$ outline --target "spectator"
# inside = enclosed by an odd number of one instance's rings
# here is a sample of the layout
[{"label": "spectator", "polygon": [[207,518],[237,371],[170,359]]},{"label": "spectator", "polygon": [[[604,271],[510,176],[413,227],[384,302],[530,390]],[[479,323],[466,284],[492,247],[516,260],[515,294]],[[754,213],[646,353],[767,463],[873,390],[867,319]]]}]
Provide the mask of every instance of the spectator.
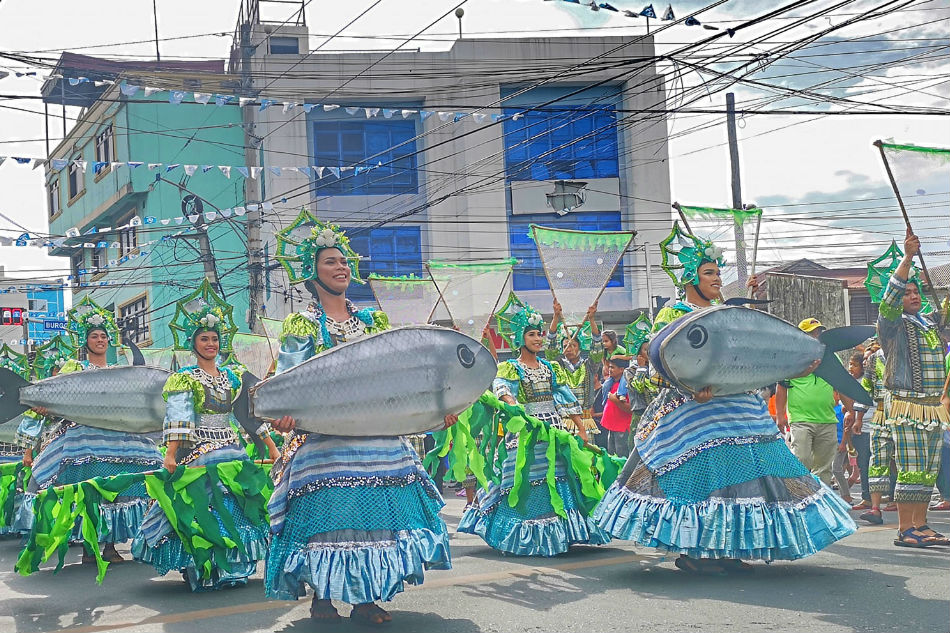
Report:
[{"label": "spectator", "polygon": [[625,370],[630,364],[629,357],[615,355],[608,360],[608,367],[610,386],[605,385],[604,391],[606,395],[602,420],[602,427],[608,431],[607,446],[608,453],[621,456],[629,454],[628,438],[631,424],[631,406],[627,399],[618,395],[621,379]]},{"label": "spectator", "polygon": [[[636,345],[637,349],[636,364],[631,366],[624,370],[617,392],[618,396],[627,400],[631,409],[631,430],[636,429],[643,414],[658,390],[656,385],[652,382],[649,369],[648,348],[648,341],[644,341]],[[628,434],[629,451],[633,450],[633,433]]]},{"label": "spectator", "polygon": [[[855,401],[854,406],[854,419],[852,425],[851,443],[857,454],[857,467],[860,474],[861,493],[862,501],[851,508],[855,510],[871,510],[872,502],[869,485],[868,470],[870,459],[870,433],[864,430],[864,418],[868,411],[868,407]],[[849,371],[854,378],[861,381],[864,375],[864,364],[865,354],[857,353],[851,356],[848,367]]]},{"label": "spectator", "polygon": [[[838,444],[836,440],[836,418],[834,410],[836,401],[833,388],[824,380],[812,374],[803,377],[790,379],[779,384],[776,395],[777,424],[781,430],[791,429],[791,448],[796,457],[815,475],[830,487],[832,482],[832,464]],[[816,338],[825,328],[816,318],[807,318],[798,325],[800,329]],[[847,413],[851,411],[851,401],[845,398],[844,408]]]},{"label": "spectator", "polygon": [[[832,464],[832,474],[838,487],[839,494],[845,502],[850,504],[854,501],[851,496],[849,482],[845,470],[848,460],[848,446],[850,438],[850,426],[845,424],[845,419],[842,402],[838,401],[834,408],[837,421],[836,426],[838,446]],[[835,394],[837,401],[839,395]]]}]

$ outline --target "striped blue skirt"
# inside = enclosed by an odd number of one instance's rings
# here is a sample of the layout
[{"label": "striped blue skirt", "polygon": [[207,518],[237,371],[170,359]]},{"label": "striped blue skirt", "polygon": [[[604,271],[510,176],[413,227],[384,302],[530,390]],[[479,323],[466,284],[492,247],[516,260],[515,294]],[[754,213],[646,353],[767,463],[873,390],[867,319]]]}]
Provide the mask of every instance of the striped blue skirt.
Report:
[{"label": "striped blue skirt", "polygon": [[427,569],[449,569],[451,565],[447,529],[439,514],[444,502],[410,444],[404,438],[390,437],[360,438],[315,435],[297,435],[288,443],[281,461],[274,469],[275,489],[269,505],[272,536],[266,564],[265,587],[268,597],[293,600],[303,595],[305,585],[311,587],[317,599],[332,599],[354,604],[391,600],[409,584],[422,584]]}]

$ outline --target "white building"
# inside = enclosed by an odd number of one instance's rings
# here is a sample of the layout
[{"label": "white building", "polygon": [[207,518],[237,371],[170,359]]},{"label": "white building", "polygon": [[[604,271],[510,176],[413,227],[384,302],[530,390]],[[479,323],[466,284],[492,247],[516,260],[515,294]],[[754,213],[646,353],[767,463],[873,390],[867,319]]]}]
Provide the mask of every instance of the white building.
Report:
[{"label": "white building", "polygon": [[[306,207],[322,220],[332,221],[349,230],[355,249],[369,258],[360,272],[389,275],[420,274],[426,260],[474,261],[517,257],[513,286],[519,297],[549,312],[551,298],[533,242],[527,236],[529,224],[588,230],[637,230],[636,243],[600,301],[601,317],[618,324],[626,313],[649,305],[644,244],[649,245],[653,296],[672,296],[672,286],[660,276],[658,242],[669,233],[671,221],[664,87],[653,63],[653,39],[589,38],[459,39],[447,52],[309,52],[306,24],[269,24],[253,20],[243,26],[250,43],[242,65],[240,39],[231,57],[231,73],[244,72],[258,98],[276,102],[266,109],[246,108],[251,143],[261,139],[262,149],[253,156],[261,167],[262,200],[287,199],[264,217],[267,316],[280,318],[293,308],[282,272],[275,267],[273,234]],[[587,182],[585,204],[561,216],[545,203],[557,180]],[[340,167],[339,176],[331,170],[273,174],[268,168],[298,165]],[[372,300],[367,287],[350,293],[355,300]],[[455,120],[458,112],[480,114]]]}]

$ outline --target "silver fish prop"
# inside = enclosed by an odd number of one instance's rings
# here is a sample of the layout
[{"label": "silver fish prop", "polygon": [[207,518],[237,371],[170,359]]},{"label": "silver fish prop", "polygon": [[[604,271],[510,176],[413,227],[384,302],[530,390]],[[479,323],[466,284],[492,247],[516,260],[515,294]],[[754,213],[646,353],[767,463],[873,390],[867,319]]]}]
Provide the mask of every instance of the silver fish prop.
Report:
[{"label": "silver fish prop", "polygon": [[490,387],[497,370],[494,359],[487,349],[467,335],[438,326],[410,326],[386,331],[334,347],[284,372],[263,381],[250,389],[249,414],[270,421],[290,414],[300,430],[340,436],[389,436],[415,434],[442,428],[445,415],[463,412]]},{"label": "silver fish prop", "polygon": [[843,367],[833,352],[851,348],[874,335],[875,326],[852,326],[827,330],[816,339],[784,320],[761,311],[731,306],[716,306],[695,311],[672,322],[654,337],[650,345],[650,360],[658,372],[683,390],[694,393],[709,386],[714,396],[740,394],[800,375],[817,359],[823,361],[813,373],[828,382],[841,394],[868,405],[873,404],[869,395]]},{"label": "silver fish prop", "polygon": [[40,407],[48,410],[51,416],[65,418],[78,424],[97,428],[135,433],[148,433],[162,430],[165,408],[162,391],[170,372],[159,368],[138,366],[118,366],[94,370],[62,374],[32,383],[9,371],[0,369],[0,418],[9,419],[21,414],[31,407]]}]

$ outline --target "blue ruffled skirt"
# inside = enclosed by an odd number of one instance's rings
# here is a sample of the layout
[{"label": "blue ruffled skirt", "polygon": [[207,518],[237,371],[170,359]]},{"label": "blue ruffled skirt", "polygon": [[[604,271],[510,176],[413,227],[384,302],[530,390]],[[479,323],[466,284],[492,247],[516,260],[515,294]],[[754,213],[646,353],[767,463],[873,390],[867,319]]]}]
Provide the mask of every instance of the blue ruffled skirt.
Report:
[{"label": "blue ruffled skirt", "polygon": [[517,452],[517,441],[509,443],[509,453],[503,465],[501,484],[491,484],[488,490],[479,490],[476,496],[477,502],[465,510],[457,531],[478,535],[491,547],[513,555],[530,556],[555,556],[567,552],[570,546],[578,544],[601,545],[610,542],[610,535],[600,528],[593,519],[582,512],[567,481],[568,471],[559,458],[555,466],[556,488],[564,503],[565,518],[555,514],[546,480],[548,464],[546,453],[547,443],[539,442],[534,448],[534,460],[528,476],[530,484],[523,507],[513,509],[509,504],[509,494],[513,486]]},{"label": "blue ruffled skirt", "polygon": [[265,587],[268,597],[291,600],[301,597],[309,584],[318,599],[337,600],[353,604],[392,600],[407,584],[422,584],[426,569],[451,569],[447,529],[438,512],[445,504],[411,446],[404,438],[348,438],[315,435],[295,437],[288,445],[282,461],[273,471],[277,484],[269,505],[272,536],[267,560]]},{"label": "blue ruffled skirt", "polygon": [[[193,592],[243,585],[256,570],[257,561],[265,558],[267,550],[267,526],[263,524],[257,525],[251,522],[229,492],[224,490],[224,503],[240,536],[246,555],[237,548],[228,549],[227,562],[212,560],[213,568],[210,578],[202,578],[195,566],[193,558],[185,549],[164,512],[157,503],[152,503],[132,544],[133,559],[151,565],[163,576],[174,570],[179,570]],[[247,460],[247,453],[236,443],[230,443],[205,452],[201,444],[193,450],[189,457],[198,455],[192,459],[186,458],[181,462],[193,467],[238,460]],[[222,534],[227,534],[226,527],[220,517],[216,517]]]},{"label": "blue ruffled skirt", "polygon": [[[39,491],[52,486],[78,483],[94,478],[149,471],[161,467],[163,459],[154,442],[140,435],[100,429],[79,425],[70,425],[61,433],[53,437],[35,459],[31,478],[14,521],[13,528],[20,533],[28,533],[32,528],[34,520],[33,503]],[[137,534],[145,515],[149,501],[144,484],[138,483],[129,488],[113,502],[100,504],[99,543],[118,543],[127,541]],[[81,518],[73,530],[73,541],[81,541]]]},{"label": "blue ruffled skirt", "polygon": [[[599,526],[616,538],[695,558],[763,560],[793,560],[808,556],[857,531],[849,514],[850,506],[800,464],[777,433],[770,417],[750,426],[755,433],[692,438],[668,428],[653,444],[642,441],[667,420],[664,416],[649,428],[651,416],[644,416],[638,435],[638,448],[651,449],[651,457],[658,454],[657,446],[683,448],[659,468],[650,468],[635,448],[620,476],[607,492],[593,514]],[[717,433],[737,418],[719,416],[729,408],[726,402],[721,408],[694,409],[706,415],[705,419],[696,418],[698,433]],[[742,395],[733,402],[740,408],[752,403]]]}]

